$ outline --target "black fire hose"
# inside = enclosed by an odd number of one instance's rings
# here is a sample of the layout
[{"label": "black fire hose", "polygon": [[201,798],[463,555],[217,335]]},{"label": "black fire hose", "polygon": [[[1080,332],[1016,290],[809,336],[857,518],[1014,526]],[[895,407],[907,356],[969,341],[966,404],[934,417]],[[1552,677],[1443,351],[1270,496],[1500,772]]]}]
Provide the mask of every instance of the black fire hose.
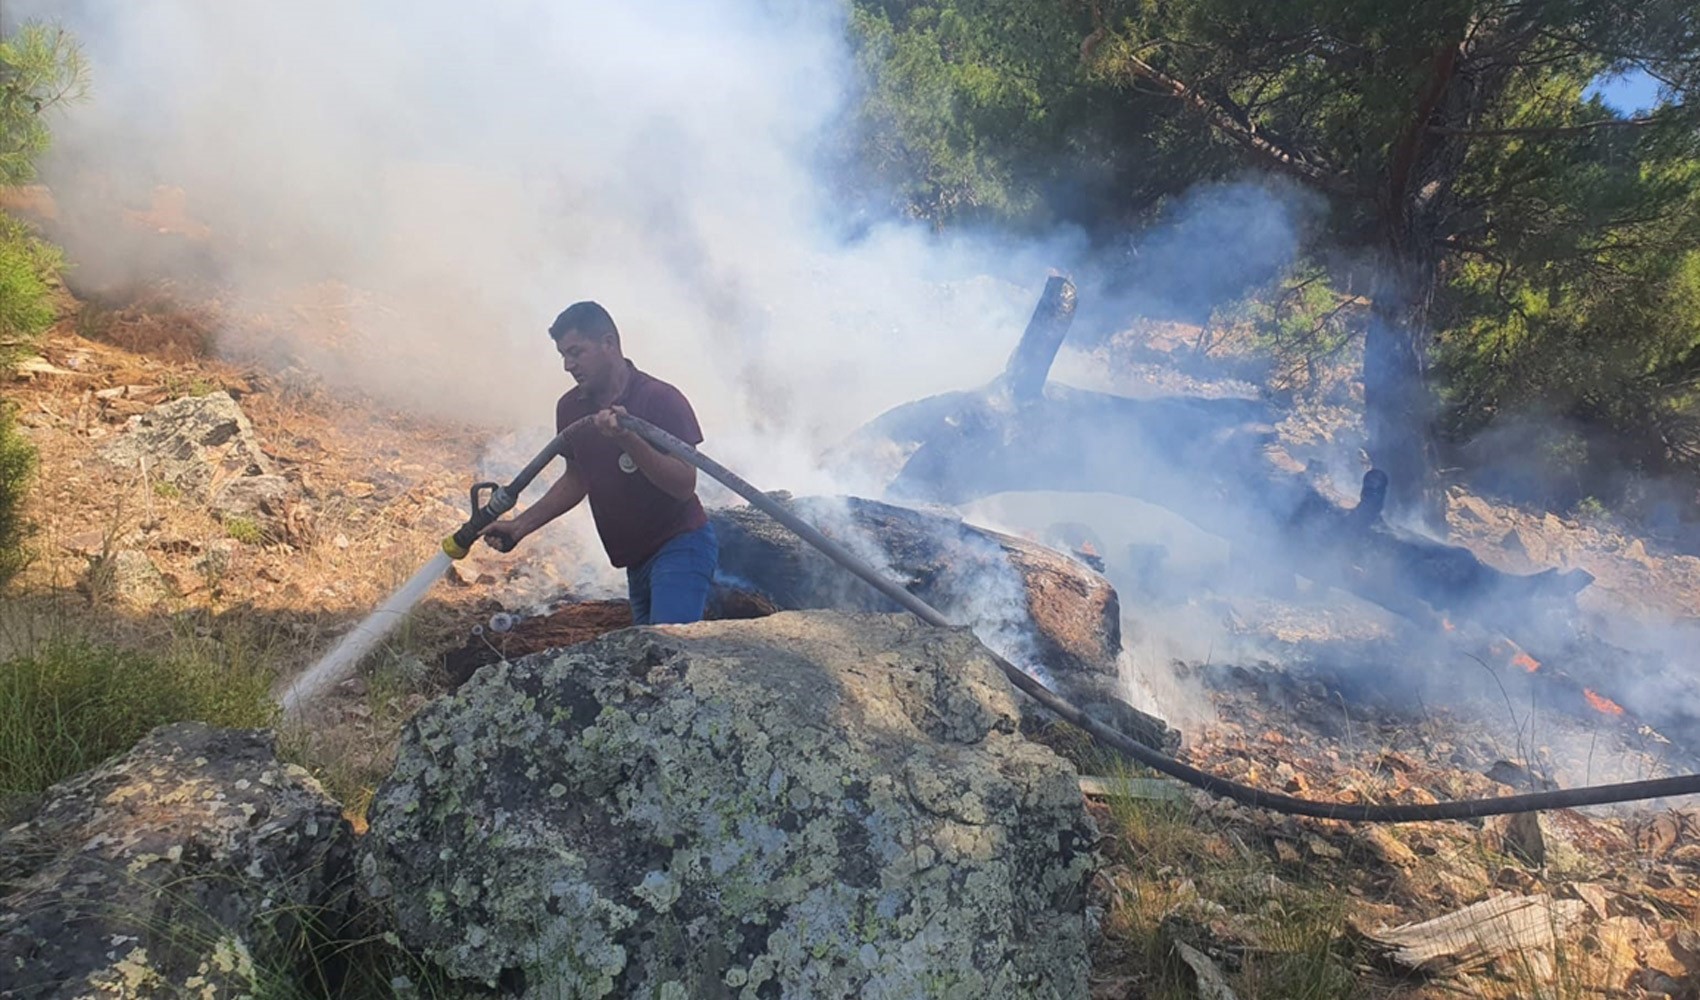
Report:
[{"label": "black fire hose", "polygon": [[[1700,774],[1482,799],[1451,800],[1427,804],[1379,805],[1342,804],[1300,798],[1241,784],[1187,765],[1133,739],[1085,713],[997,654],[989,654],[1011,683],[1060,718],[1145,765],[1209,793],[1253,807],[1288,814],[1352,822],[1389,823],[1461,819],[1700,794]],[[684,460],[724,485],[922,621],[941,627],[956,627],[938,611],[896,584],[725,467],[669,433],[641,419],[623,414],[619,423],[663,453]],[[570,426],[532,463],[538,468],[516,478],[519,488],[508,487],[514,497],[556,453]]]}]

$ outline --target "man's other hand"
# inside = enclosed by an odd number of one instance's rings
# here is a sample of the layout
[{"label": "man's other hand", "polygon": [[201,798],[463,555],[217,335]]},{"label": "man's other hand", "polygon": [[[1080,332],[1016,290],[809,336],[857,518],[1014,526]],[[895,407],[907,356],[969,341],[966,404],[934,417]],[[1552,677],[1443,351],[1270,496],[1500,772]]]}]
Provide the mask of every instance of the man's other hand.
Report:
[{"label": "man's other hand", "polygon": [[510,519],[493,523],[487,526],[479,533],[492,548],[504,553],[512,551],[519,541],[529,534],[514,520]]}]

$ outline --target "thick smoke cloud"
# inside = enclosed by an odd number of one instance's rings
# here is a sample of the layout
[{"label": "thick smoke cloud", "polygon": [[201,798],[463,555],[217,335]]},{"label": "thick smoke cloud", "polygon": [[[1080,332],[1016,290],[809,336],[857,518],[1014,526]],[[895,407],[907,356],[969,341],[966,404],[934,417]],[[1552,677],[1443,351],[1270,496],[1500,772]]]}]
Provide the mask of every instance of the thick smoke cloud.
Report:
[{"label": "thick smoke cloud", "polygon": [[[566,385],[543,332],[556,311],[578,298],[597,298],[613,311],[639,364],[687,388],[717,442],[749,436],[752,459],[802,452],[888,405],[924,392],[988,378],[999,366],[1029,290],[986,279],[984,252],[942,249],[911,230],[877,229],[854,247],[837,246],[812,168],[814,143],[838,116],[848,70],[839,19],[831,5],[753,5],[675,0],[640,5],[407,3],[244,5],[114,1],[38,11],[58,15],[81,37],[97,70],[95,100],[65,120],[48,177],[64,203],[108,191],[143,204],[156,182],[183,187],[190,212],[214,232],[221,277],[256,298],[329,278],[382,296],[383,306],[352,315],[369,360],[329,375],[420,408],[469,413],[497,427],[544,427],[552,397]],[[113,275],[146,264],[92,232],[71,234],[72,249],[87,271]],[[1038,264],[1004,259],[1005,273],[1043,279]]]},{"label": "thick smoke cloud", "polygon": [[[577,298],[596,298],[612,310],[638,363],[688,389],[721,453],[808,490],[814,452],[888,406],[935,391],[982,383],[1000,369],[1050,265],[1073,269],[1083,280],[1083,324],[1113,325],[1137,296],[1175,311],[1193,310],[1292,257],[1302,213],[1289,193],[1241,185],[1181,205],[1173,227],[1108,265],[1089,261],[1072,233],[1018,243],[983,236],[944,241],[911,224],[878,225],[848,245],[816,152],[856,88],[839,4],[661,0],[641,4],[420,2],[209,4],[186,0],[25,0],[9,16],[55,16],[79,35],[95,68],[95,99],[64,119],[46,176],[74,219],[77,203],[112,198],[144,206],[159,183],[183,188],[190,214],[211,228],[218,277],[257,300],[330,279],[379,297],[353,303],[361,350],[328,355],[313,344],[288,345],[344,382],[407,405],[543,434],[551,399],[565,384],[542,332],[555,312]],[[153,265],[104,226],[68,233],[84,279],[120,282]]]},{"label": "thick smoke cloud", "polygon": [[[848,469],[819,467],[820,451],[890,406],[928,394],[984,384],[1002,369],[1051,267],[1073,272],[1082,289],[1076,340],[1111,331],[1139,312],[1193,320],[1293,261],[1315,207],[1285,186],[1250,182],[1208,187],[1179,201],[1165,226],[1106,251],[1067,231],[1018,241],[983,232],[946,238],[902,220],[847,231],[818,156],[856,89],[840,4],[799,0],[656,0],[631,6],[574,0],[483,5],[435,0],[246,4],[172,0],[13,0],[7,17],[56,17],[80,37],[94,69],[94,98],[56,124],[57,148],[46,168],[81,282],[119,287],[156,276],[163,261],[113,228],[95,206],[146,207],[159,184],[183,189],[187,212],[211,233],[206,254],[190,262],[242,301],[264,304],[328,282],[348,289],[349,345],[301,337],[269,348],[278,363],[304,361],[328,379],[428,415],[467,418],[497,431],[482,474],[504,477],[550,435],[553,399],[569,384],[543,332],[556,312],[578,298],[602,301],[621,325],[628,354],[642,367],[681,386],[695,403],[713,453],[760,485],[803,493],[859,490]],[[568,578],[617,590],[583,517],[528,547],[563,546]]]}]

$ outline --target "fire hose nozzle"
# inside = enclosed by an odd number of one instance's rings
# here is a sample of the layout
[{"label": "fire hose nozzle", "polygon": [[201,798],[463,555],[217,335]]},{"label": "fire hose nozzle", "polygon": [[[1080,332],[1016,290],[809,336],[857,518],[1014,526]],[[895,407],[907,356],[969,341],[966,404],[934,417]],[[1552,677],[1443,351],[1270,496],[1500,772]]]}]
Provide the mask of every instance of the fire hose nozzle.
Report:
[{"label": "fire hose nozzle", "polygon": [[[454,533],[442,541],[442,551],[452,559],[457,560],[465,557],[484,529],[513,507],[516,501],[514,491],[493,482],[475,483],[470,490],[471,517]],[[487,500],[481,500],[481,494],[486,490],[490,493]]]}]

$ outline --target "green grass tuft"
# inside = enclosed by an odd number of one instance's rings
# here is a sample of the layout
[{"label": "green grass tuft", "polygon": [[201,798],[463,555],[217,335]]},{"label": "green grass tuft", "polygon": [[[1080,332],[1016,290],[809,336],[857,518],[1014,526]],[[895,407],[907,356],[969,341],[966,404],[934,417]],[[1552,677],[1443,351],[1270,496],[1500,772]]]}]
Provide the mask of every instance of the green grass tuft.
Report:
[{"label": "green grass tuft", "polygon": [[234,540],[247,545],[259,545],[265,542],[266,534],[263,528],[255,521],[249,518],[237,516],[228,518],[224,524],[226,534]]},{"label": "green grass tuft", "polygon": [[50,638],[0,663],[0,806],[39,793],[55,782],[90,768],[126,750],[156,725],[189,720],[230,727],[260,727],[272,723],[275,711],[269,699],[270,671],[221,643],[179,640],[162,654],[142,653],[70,638]]},{"label": "green grass tuft", "polygon": [[23,509],[26,490],[34,472],[36,457],[34,449],[15,427],[13,408],[0,401],[0,586],[4,585],[24,567],[30,557],[25,541],[25,527]]}]

